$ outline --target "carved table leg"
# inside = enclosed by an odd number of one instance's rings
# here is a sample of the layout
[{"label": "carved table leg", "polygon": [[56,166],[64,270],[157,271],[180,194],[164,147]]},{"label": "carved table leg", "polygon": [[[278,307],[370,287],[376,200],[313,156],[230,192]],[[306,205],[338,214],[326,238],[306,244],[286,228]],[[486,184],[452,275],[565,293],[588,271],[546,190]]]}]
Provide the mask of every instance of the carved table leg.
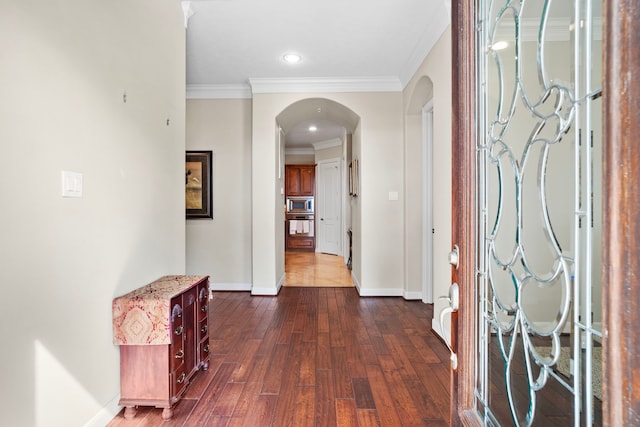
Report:
[{"label": "carved table leg", "polygon": [[137,407],[135,406],[127,406],[126,408],[125,406],[124,417],[124,418],[128,420],[133,419],[136,415],[137,411]]},{"label": "carved table leg", "polygon": [[163,420],[167,420],[172,418],[174,413],[173,409],[170,407],[168,408],[164,408],[162,414],[162,418]]}]

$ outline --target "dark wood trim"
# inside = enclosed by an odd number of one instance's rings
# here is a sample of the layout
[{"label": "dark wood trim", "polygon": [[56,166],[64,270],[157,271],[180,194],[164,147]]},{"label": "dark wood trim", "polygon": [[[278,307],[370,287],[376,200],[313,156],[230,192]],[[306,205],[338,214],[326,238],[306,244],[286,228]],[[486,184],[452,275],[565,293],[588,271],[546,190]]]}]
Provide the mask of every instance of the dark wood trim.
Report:
[{"label": "dark wood trim", "polygon": [[635,331],[640,323],[640,264],[638,258],[640,251],[640,191],[637,186],[640,181],[640,42],[640,3],[636,0],[605,1],[604,68],[603,100],[604,104],[603,203],[603,302],[604,338],[603,373],[606,380],[603,389],[604,405],[603,410],[604,424],[610,426],[637,425],[640,416],[640,335]]},{"label": "dark wood trim", "polygon": [[458,356],[458,369],[452,370],[451,383],[452,387],[451,400],[452,425],[482,425],[474,412],[475,360],[475,352],[476,294],[475,290],[476,234],[475,193],[476,161],[475,156],[476,134],[476,93],[475,70],[476,66],[475,27],[476,0],[457,0],[452,2],[452,171],[452,245],[459,245],[459,269],[452,269],[452,283],[457,282],[460,287],[460,309],[457,316],[452,316],[452,332],[454,348]]}]

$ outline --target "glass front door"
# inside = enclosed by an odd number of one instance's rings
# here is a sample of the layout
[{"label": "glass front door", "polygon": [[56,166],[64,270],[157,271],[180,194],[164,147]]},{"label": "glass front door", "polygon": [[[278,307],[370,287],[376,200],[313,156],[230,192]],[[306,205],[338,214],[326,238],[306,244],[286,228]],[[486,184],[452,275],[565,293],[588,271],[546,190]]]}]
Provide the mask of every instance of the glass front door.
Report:
[{"label": "glass front door", "polygon": [[601,425],[602,402],[601,263],[601,125],[602,1],[480,0],[477,16],[477,76],[478,110],[476,199],[477,203],[478,244],[476,266],[477,313],[475,405],[486,425]]}]

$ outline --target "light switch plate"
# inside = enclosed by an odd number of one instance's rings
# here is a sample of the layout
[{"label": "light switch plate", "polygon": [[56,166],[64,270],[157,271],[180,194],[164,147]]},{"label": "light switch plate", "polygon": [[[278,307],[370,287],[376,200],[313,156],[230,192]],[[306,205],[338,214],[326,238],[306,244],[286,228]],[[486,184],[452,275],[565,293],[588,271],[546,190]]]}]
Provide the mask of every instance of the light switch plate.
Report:
[{"label": "light switch plate", "polygon": [[62,177],[62,197],[79,198],[83,196],[83,174],[78,172],[66,171],[62,171],[61,175]]}]

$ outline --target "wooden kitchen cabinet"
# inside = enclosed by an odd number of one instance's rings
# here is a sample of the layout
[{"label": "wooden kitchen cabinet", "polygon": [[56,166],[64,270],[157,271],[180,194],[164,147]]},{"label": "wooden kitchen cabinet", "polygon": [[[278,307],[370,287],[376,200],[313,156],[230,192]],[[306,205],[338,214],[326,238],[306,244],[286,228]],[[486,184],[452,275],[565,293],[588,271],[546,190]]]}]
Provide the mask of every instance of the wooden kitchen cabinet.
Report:
[{"label": "wooden kitchen cabinet", "polygon": [[286,249],[293,251],[315,251],[315,239],[312,237],[291,237],[287,236],[286,241]]},{"label": "wooden kitchen cabinet", "polygon": [[173,405],[177,403],[200,368],[207,371],[209,364],[208,310],[209,302],[209,276],[165,276],[153,282],[113,300],[113,316],[114,344],[120,345],[120,372],[121,394],[119,404],[125,407],[125,418],[130,419],[135,417],[137,406],[153,406],[163,409],[162,418],[166,420],[173,416]]},{"label": "wooden kitchen cabinet", "polygon": [[286,196],[314,196],[315,190],[315,165],[285,165],[285,180]]},{"label": "wooden kitchen cabinet", "polygon": [[315,226],[313,216],[305,216],[306,219],[302,220],[303,222],[307,223],[307,227],[308,231],[301,233],[299,233],[295,230],[299,227],[291,225],[293,221],[299,222],[299,220],[291,219],[287,219],[285,223],[285,238],[286,250],[297,251],[315,251]]}]

